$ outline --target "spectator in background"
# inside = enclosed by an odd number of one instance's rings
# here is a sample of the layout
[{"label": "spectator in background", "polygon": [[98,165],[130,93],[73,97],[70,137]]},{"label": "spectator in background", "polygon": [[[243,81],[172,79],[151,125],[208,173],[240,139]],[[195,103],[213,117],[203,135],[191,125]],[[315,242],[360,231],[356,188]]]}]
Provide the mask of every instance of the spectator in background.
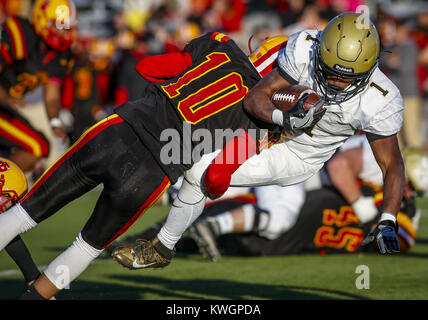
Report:
[{"label": "spectator in background", "polygon": [[[267,37],[278,35],[282,26],[281,15],[285,13],[288,5],[283,0],[281,5],[275,1],[263,0],[265,1],[250,0],[248,3],[248,10],[246,16],[244,17],[242,26],[243,28],[241,43],[242,48],[244,48],[248,40],[248,47],[257,47],[263,43]],[[251,39],[251,41],[247,39]]]},{"label": "spectator in background", "polygon": [[417,74],[418,49],[411,35],[411,29],[407,23],[403,20],[390,17],[386,17],[380,21],[378,28],[382,45],[384,50],[390,51],[390,53],[384,53],[380,60],[380,67],[399,88],[403,97],[405,107],[404,111],[403,126],[399,135],[400,147],[410,146],[420,148],[423,144],[423,140],[421,137],[422,115],[422,102],[418,91]]},{"label": "spectator in background", "polygon": [[[413,33],[413,38],[414,38],[419,50],[418,63],[417,72],[418,76],[419,92],[426,101],[428,94],[428,9],[423,9],[418,12],[417,18],[417,25]],[[425,107],[424,121],[426,122],[424,124],[425,128],[423,128],[425,133],[427,132],[426,123],[428,119],[426,109]],[[428,150],[428,141],[425,139],[425,149]]]},{"label": "spectator in background", "polygon": [[303,13],[305,5],[305,0],[289,0],[288,3],[288,7],[287,11],[283,14],[281,15],[282,25],[284,27],[297,23],[299,19]]},{"label": "spectator in background", "polygon": [[138,62],[146,56],[148,52],[148,36],[145,34],[135,34],[128,30],[128,31],[120,33],[117,38],[117,46],[120,51],[120,59],[117,64],[116,71],[114,75],[115,86],[114,101],[115,106],[121,105],[127,101],[133,101],[143,97],[144,90],[147,82],[138,74],[135,68]]},{"label": "spectator in background", "polygon": [[363,0],[315,0],[316,5],[319,9],[321,13],[321,17],[325,20],[329,21],[335,16],[341,12],[350,11],[356,11],[359,5],[363,5],[367,2]]},{"label": "spectator in background", "polygon": [[107,107],[112,98],[109,92],[112,69],[113,71],[112,59],[115,52],[115,47],[112,39],[88,39],[80,38],[80,44],[74,48],[74,52],[76,59],[76,63],[72,70],[70,75],[65,79],[62,89],[62,103],[65,108],[70,109],[74,117],[74,125],[70,135],[71,142],[74,143],[86,129],[87,129],[110,113]]},{"label": "spectator in background", "polygon": [[301,17],[297,23],[290,25],[284,29],[283,34],[287,36],[300,31],[310,29],[317,29],[321,30],[327,25],[328,21],[321,19],[318,7],[314,5],[309,5],[304,9]]}]

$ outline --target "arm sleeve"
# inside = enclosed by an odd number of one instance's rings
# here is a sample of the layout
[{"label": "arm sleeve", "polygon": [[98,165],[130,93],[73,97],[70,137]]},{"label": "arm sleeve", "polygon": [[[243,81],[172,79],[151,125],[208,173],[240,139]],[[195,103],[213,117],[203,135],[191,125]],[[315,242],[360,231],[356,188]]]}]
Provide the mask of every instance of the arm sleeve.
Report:
[{"label": "arm sleeve", "polygon": [[187,51],[183,51],[178,53],[173,53],[161,55],[157,55],[144,58],[137,64],[136,69],[139,74],[146,80],[150,82],[160,82],[176,76],[183,72],[184,70],[192,64],[192,60],[190,55]]},{"label": "arm sleeve", "polygon": [[61,104],[64,109],[70,110],[72,109],[74,104],[75,90],[75,86],[73,77],[70,75],[66,75],[62,84]]}]

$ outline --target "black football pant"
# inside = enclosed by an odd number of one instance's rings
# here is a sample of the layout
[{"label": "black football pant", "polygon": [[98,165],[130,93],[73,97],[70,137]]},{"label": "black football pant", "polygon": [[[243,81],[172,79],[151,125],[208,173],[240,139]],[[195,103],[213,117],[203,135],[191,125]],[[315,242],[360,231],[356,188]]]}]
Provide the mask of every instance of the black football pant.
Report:
[{"label": "black football pant", "polygon": [[89,219],[81,232],[83,239],[96,249],[103,249],[123,233],[160,197],[170,184],[169,180],[161,169],[152,155],[141,142],[126,122],[119,115],[113,115],[96,124],[85,132],[39,179],[21,201],[21,204],[35,222],[39,223],[52,215],[71,201],[81,196],[99,184],[103,184],[104,188]]}]

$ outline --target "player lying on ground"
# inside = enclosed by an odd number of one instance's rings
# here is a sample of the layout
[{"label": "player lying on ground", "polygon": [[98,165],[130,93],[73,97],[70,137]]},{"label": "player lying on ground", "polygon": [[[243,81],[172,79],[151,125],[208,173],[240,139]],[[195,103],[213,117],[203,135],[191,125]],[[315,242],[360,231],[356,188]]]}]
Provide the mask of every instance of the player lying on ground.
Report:
[{"label": "player lying on ground", "polygon": [[[242,219],[242,212],[246,213],[250,208],[254,208],[257,215],[263,214],[257,218],[263,219],[264,214],[281,213],[285,216],[290,212],[286,207],[282,213],[277,207],[273,208],[268,207],[273,203],[267,203],[266,209],[257,211],[266,204],[260,201],[254,202],[257,198],[248,194],[207,204],[200,218],[193,223],[176,245],[177,252],[193,254],[199,252],[207,259],[211,261],[218,261],[222,255],[233,256],[267,256],[306,253],[350,253],[375,250],[374,246],[361,246],[362,241],[376,225],[376,219],[363,224],[359,222],[350,204],[345,201],[338,191],[330,187],[324,187],[320,189],[306,192],[306,200],[295,221],[288,228],[272,237],[267,237],[267,229],[258,230],[259,225],[252,224],[247,231],[242,227],[247,222],[246,218]],[[401,251],[407,251],[414,245],[418,224],[419,215],[412,198],[404,199],[397,217],[398,229],[397,233]],[[157,234],[165,221],[154,225],[140,234],[127,237],[120,242],[123,246],[140,238],[146,239],[151,238]],[[382,195],[381,189],[375,188],[370,184],[363,184],[362,189],[364,196],[369,197],[380,206]],[[254,187],[254,192],[259,194],[266,192],[275,195],[281,192],[280,188],[290,188],[277,186]],[[234,221],[223,221],[230,218]]]},{"label": "player lying on ground", "polygon": [[[116,114],[106,118],[85,132],[78,141],[53,164],[33,186],[21,201],[0,215],[0,249],[4,248],[14,237],[32,228],[52,215],[65,205],[102,183],[104,187],[90,218],[71,246],[48,265],[44,273],[23,295],[22,299],[48,299],[80,275],[95,258],[112,242],[129,228],[163,193],[174,182],[198,160],[198,153],[203,154],[206,150],[195,150],[201,139],[194,139],[189,142],[179,138],[197,132],[209,133],[212,138],[219,129],[228,129],[238,134],[248,148],[250,156],[259,151],[259,137],[270,129],[279,128],[270,121],[265,124],[244,111],[242,105],[246,93],[260,80],[260,76],[247,57],[229,37],[218,33],[209,33],[190,42],[183,53],[168,55],[169,59],[180,61],[172,75],[166,71],[159,83],[152,83],[146,87],[144,98],[123,104],[115,109]],[[169,260],[174,252],[159,242],[152,245],[152,257],[156,260],[159,256],[158,251]],[[221,136],[220,141],[213,139],[208,152],[223,147],[225,137]],[[57,271],[58,266],[67,266],[70,276],[67,282]],[[178,150],[178,158],[174,158],[172,163],[164,160],[170,154],[163,150]],[[178,139],[170,141],[161,138],[164,131],[175,133]]]},{"label": "player lying on ground", "polygon": [[[368,249],[360,246],[362,240],[376,225],[382,203],[382,174],[369,146],[365,135],[358,135],[348,139],[340,149],[315,176],[307,181],[307,194],[303,183],[285,187],[276,186],[256,187],[251,192],[246,188],[231,188],[218,200],[208,201],[202,214],[189,228],[187,233],[176,245],[177,251],[186,252],[195,252],[198,248],[201,253],[211,261],[218,261],[222,253],[228,255],[279,255],[306,252],[354,252]],[[428,190],[428,166],[428,155],[420,150],[406,149],[404,153],[407,181],[403,199],[398,216],[398,235],[400,248],[405,251],[411,248],[414,244],[420,213],[415,204],[416,196],[421,195]],[[350,180],[354,180],[362,201],[356,201],[356,206],[346,201],[339,190],[334,189],[330,179],[338,173]],[[142,233],[130,236],[112,245],[121,246],[129,244],[140,238],[150,239],[158,233],[165,222],[165,219]]]},{"label": "player lying on ground", "polygon": [[[399,252],[399,246],[396,231],[396,216],[402,199],[405,182],[404,167],[396,136],[402,125],[403,101],[398,89],[377,67],[380,47],[378,34],[374,25],[370,21],[367,25],[361,24],[361,15],[354,13],[344,13],[331,20],[323,31],[307,30],[292,35],[282,49],[278,48],[277,67],[269,73],[245,96],[244,107],[249,113],[267,122],[271,121],[280,125],[287,121],[287,115],[276,109],[271,100],[272,95],[279,89],[295,84],[305,85],[324,96],[326,113],[311,129],[295,129],[288,131],[283,140],[241,164],[222,164],[212,159],[223,159],[230,156],[227,146],[221,153],[206,155],[185,174],[186,178],[172,207],[166,223],[152,242],[160,242],[171,250],[189,225],[201,214],[206,195],[218,196],[225,192],[229,186],[291,185],[306,180],[321,168],[347,138],[362,130],[366,133],[377,162],[382,170],[384,185],[384,196],[383,211],[379,224],[362,244],[368,244],[376,239],[381,253]],[[153,247],[150,240],[114,250],[113,258],[127,268],[165,267],[170,259],[164,256],[156,261],[151,258]]]},{"label": "player lying on ground", "polygon": [[[355,147],[355,140],[345,144],[347,148],[333,157],[327,164],[328,170],[321,169],[324,185],[321,189],[309,190],[302,208],[299,199],[303,198],[300,190],[283,190],[300,185],[285,187],[273,186],[255,188],[257,205],[249,204],[248,197],[237,197],[235,201],[224,201],[207,206],[204,211],[205,218],[199,219],[189,228],[188,238],[194,239],[194,243],[188,240],[177,245],[177,250],[191,250],[196,243],[203,255],[214,261],[220,257],[220,251],[232,255],[277,255],[314,252],[355,252],[369,249],[360,245],[364,237],[375,228],[382,204],[383,196],[381,186],[382,180],[377,177],[381,172],[373,156],[365,155],[361,162],[362,169],[359,176],[370,174],[368,182],[360,179],[357,187],[363,201],[356,201],[356,205],[347,202],[339,190],[333,189],[326,171],[347,175],[345,171],[349,169],[345,166],[339,167],[336,161],[343,155],[348,156],[351,152],[355,158],[358,151],[371,154],[371,150],[362,146]],[[407,181],[403,198],[397,218],[398,228],[398,237],[401,250],[408,251],[414,244],[421,210],[416,207],[415,199],[428,191],[427,176],[428,155],[420,150],[406,149],[403,154],[406,168]],[[297,213],[290,208],[289,204],[296,204]],[[277,198],[288,195],[289,202]],[[267,214],[269,218],[267,225],[262,222]],[[251,211],[257,214],[257,218],[250,216]],[[154,234],[152,228],[147,236]],[[308,181],[308,189],[310,185],[312,181]],[[294,197],[290,196],[290,192],[294,193]],[[364,134],[360,137],[366,140]],[[372,183],[374,179],[378,184]],[[243,226],[251,225],[251,228]]]}]

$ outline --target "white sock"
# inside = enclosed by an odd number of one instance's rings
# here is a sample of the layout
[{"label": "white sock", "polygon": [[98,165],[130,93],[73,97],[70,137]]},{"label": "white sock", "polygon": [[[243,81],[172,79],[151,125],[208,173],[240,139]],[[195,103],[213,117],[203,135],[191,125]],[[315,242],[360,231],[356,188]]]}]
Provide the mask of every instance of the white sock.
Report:
[{"label": "white sock", "polygon": [[10,208],[5,212],[0,215],[0,250],[7,246],[11,240],[15,238],[18,235],[27,231],[37,225],[37,224],[28,214],[22,206],[18,203]]},{"label": "white sock", "polygon": [[248,205],[244,205],[242,208],[245,214],[244,232],[248,232],[252,230],[254,226],[255,212],[254,206],[250,204],[246,204]]},{"label": "white sock", "polygon": [[219,230],[220,234],[223,234],[232,233],[234,228],[234,221],[232,215],[229,211],[227,211],[225,212],[215,216],[215,220],[216,220],[219,226]]},{"label": "white sock", "polygon": [[79,233],[72,245],[68,249],[58,256],[55,260],[50,263],[44,272],[46,276],[58,289],[69,288],[69,284],[81,274],[88,266],[103,250],[99,250],[94,248],[84,241],[80,233]]},{"label": "white sock", "polygon": [[203,211],[206,199],[199,187],[192,185],[185,180],[184,180],[179,192],[171,207],[167,220],[164,226],[162,227],[157,236],[161,243],[165,245],[168,248],[172,250],[185,231],[200,215]]}]

